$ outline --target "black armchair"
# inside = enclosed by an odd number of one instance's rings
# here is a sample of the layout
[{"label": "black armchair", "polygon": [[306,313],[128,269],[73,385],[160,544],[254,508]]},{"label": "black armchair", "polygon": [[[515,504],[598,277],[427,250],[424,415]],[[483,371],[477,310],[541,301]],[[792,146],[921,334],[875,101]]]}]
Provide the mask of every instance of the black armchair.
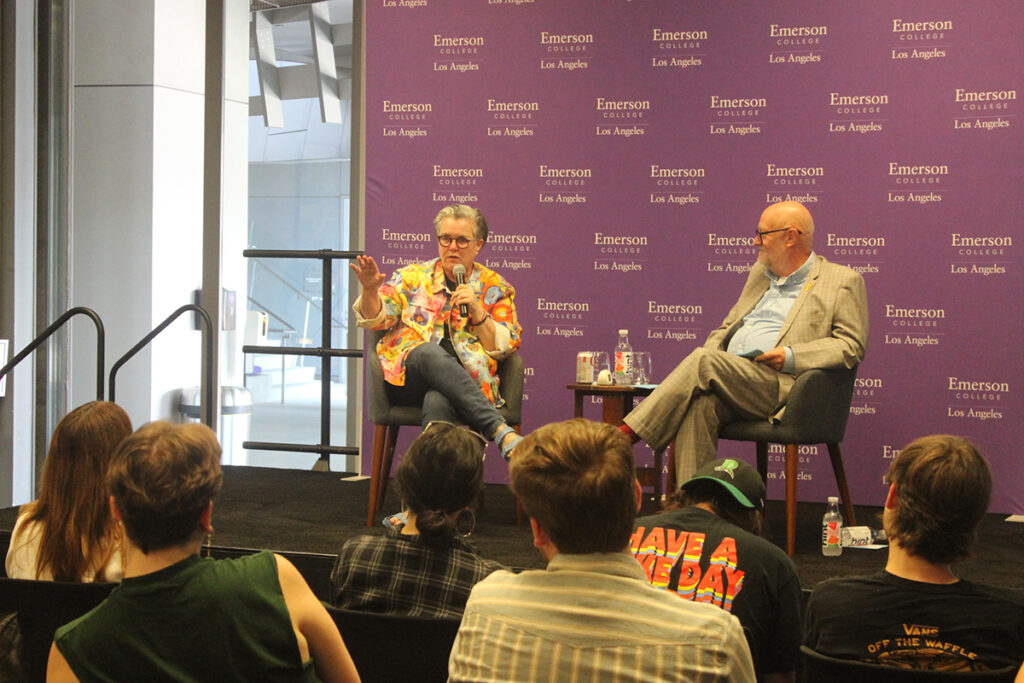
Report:
[{"label": "black armchair", "polygon": [[796,489],[798,469],[798,445],[826,443],[842,501],[847,524],[856,525],[854,513],[843,466],[840,444],[844,436],[852,399],[856,369],[809,370],[797,377],[788,397],[785,411],[779,423],[772,423],[766,420],[739,421],[723,425],[718,438],[723,439],[757,442],[757,468],[763,479],[767,480],[768,443],[776,443],[785,445],[786,504],[787,524],[787,552],[792,557],[795,551]]}]

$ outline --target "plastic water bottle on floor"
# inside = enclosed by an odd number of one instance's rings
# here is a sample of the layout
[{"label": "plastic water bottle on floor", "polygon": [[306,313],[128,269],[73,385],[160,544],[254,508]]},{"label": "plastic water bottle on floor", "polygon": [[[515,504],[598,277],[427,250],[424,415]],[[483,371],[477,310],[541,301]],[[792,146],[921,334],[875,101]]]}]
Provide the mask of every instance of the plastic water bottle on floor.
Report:
[{"label": "plastic water bottle on floor", "polygon": [[633,384],[633,351],[628,339],[628,329],[620,329],[618,332],[619,338],[614,350],[614,384],[627,385]]},{"label": "plastic water bottle on floor", "polygon": [[822,554],[825,556],[838,556],[842,554],[842,546],[841,542],[842,536],[843,518],[838,508],[838,497],[828,497],[828,510],[824,516],[822,522]]}]

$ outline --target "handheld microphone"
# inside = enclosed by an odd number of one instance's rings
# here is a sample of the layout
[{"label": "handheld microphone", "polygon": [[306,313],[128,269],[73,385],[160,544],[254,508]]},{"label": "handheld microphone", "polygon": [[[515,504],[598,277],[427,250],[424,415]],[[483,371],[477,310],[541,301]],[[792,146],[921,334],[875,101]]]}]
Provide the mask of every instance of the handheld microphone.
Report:
[{"label": "handheld microphone", "polygon": [[[455,277],[457,285],[465,284],[466,268],[461,264],[457,264],[452,271]],[[463,318],[468,317],[468,304],[464,303],[459,305],[459,310],[460,314]]]}]

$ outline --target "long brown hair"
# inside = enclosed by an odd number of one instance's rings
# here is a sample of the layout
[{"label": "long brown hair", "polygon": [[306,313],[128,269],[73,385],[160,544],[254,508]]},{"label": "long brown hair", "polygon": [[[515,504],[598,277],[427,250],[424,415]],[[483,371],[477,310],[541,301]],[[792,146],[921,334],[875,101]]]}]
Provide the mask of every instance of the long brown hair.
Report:
[{"label": "long brown hair", "polygon": [[115,534],[109,508],[105,477],[111,457],[118,444],[132,432],[130,420],[124,410],[114,403],[103,401],[91,401],[71,411],[58,424],[53,434],[43,470],[39,498],[21,509],[27,520],[40,523],[41,531],[36,567],[37,579],[47,567],[55,580],[79,582],[91,569],[98,581],[105,578],[101,572],[115,550]]}]

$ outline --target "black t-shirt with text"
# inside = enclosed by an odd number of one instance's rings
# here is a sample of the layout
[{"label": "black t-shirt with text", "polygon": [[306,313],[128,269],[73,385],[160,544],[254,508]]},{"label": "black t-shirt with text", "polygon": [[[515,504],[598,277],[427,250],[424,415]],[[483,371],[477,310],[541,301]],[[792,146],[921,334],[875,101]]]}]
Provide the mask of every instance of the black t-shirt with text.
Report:
[{"label": "black t-shirt with text", "polygon": [[744,628],[758,671],[765,673],[794,671],[801,640],[801,589],[792,560],[779,548],[765,539],[749,533],[701,508],[690,507],[637,519],[629,548],[643,567],[651,583],[656,587],[672,591],[685,599],[713,604],[734,614]]},{"label": "black t-shirt with text", "polygon": [[819,584],[812,593],[807,607],[805,644],[818,652],[836,657],[868,661],[905,668],[957,671],[974,671],[1019,666],[1024,658],[1024,591],[993,587],[962,580],[952,584],[936,584],[917,582],[882,572],[874,575],[832,579]]}]

